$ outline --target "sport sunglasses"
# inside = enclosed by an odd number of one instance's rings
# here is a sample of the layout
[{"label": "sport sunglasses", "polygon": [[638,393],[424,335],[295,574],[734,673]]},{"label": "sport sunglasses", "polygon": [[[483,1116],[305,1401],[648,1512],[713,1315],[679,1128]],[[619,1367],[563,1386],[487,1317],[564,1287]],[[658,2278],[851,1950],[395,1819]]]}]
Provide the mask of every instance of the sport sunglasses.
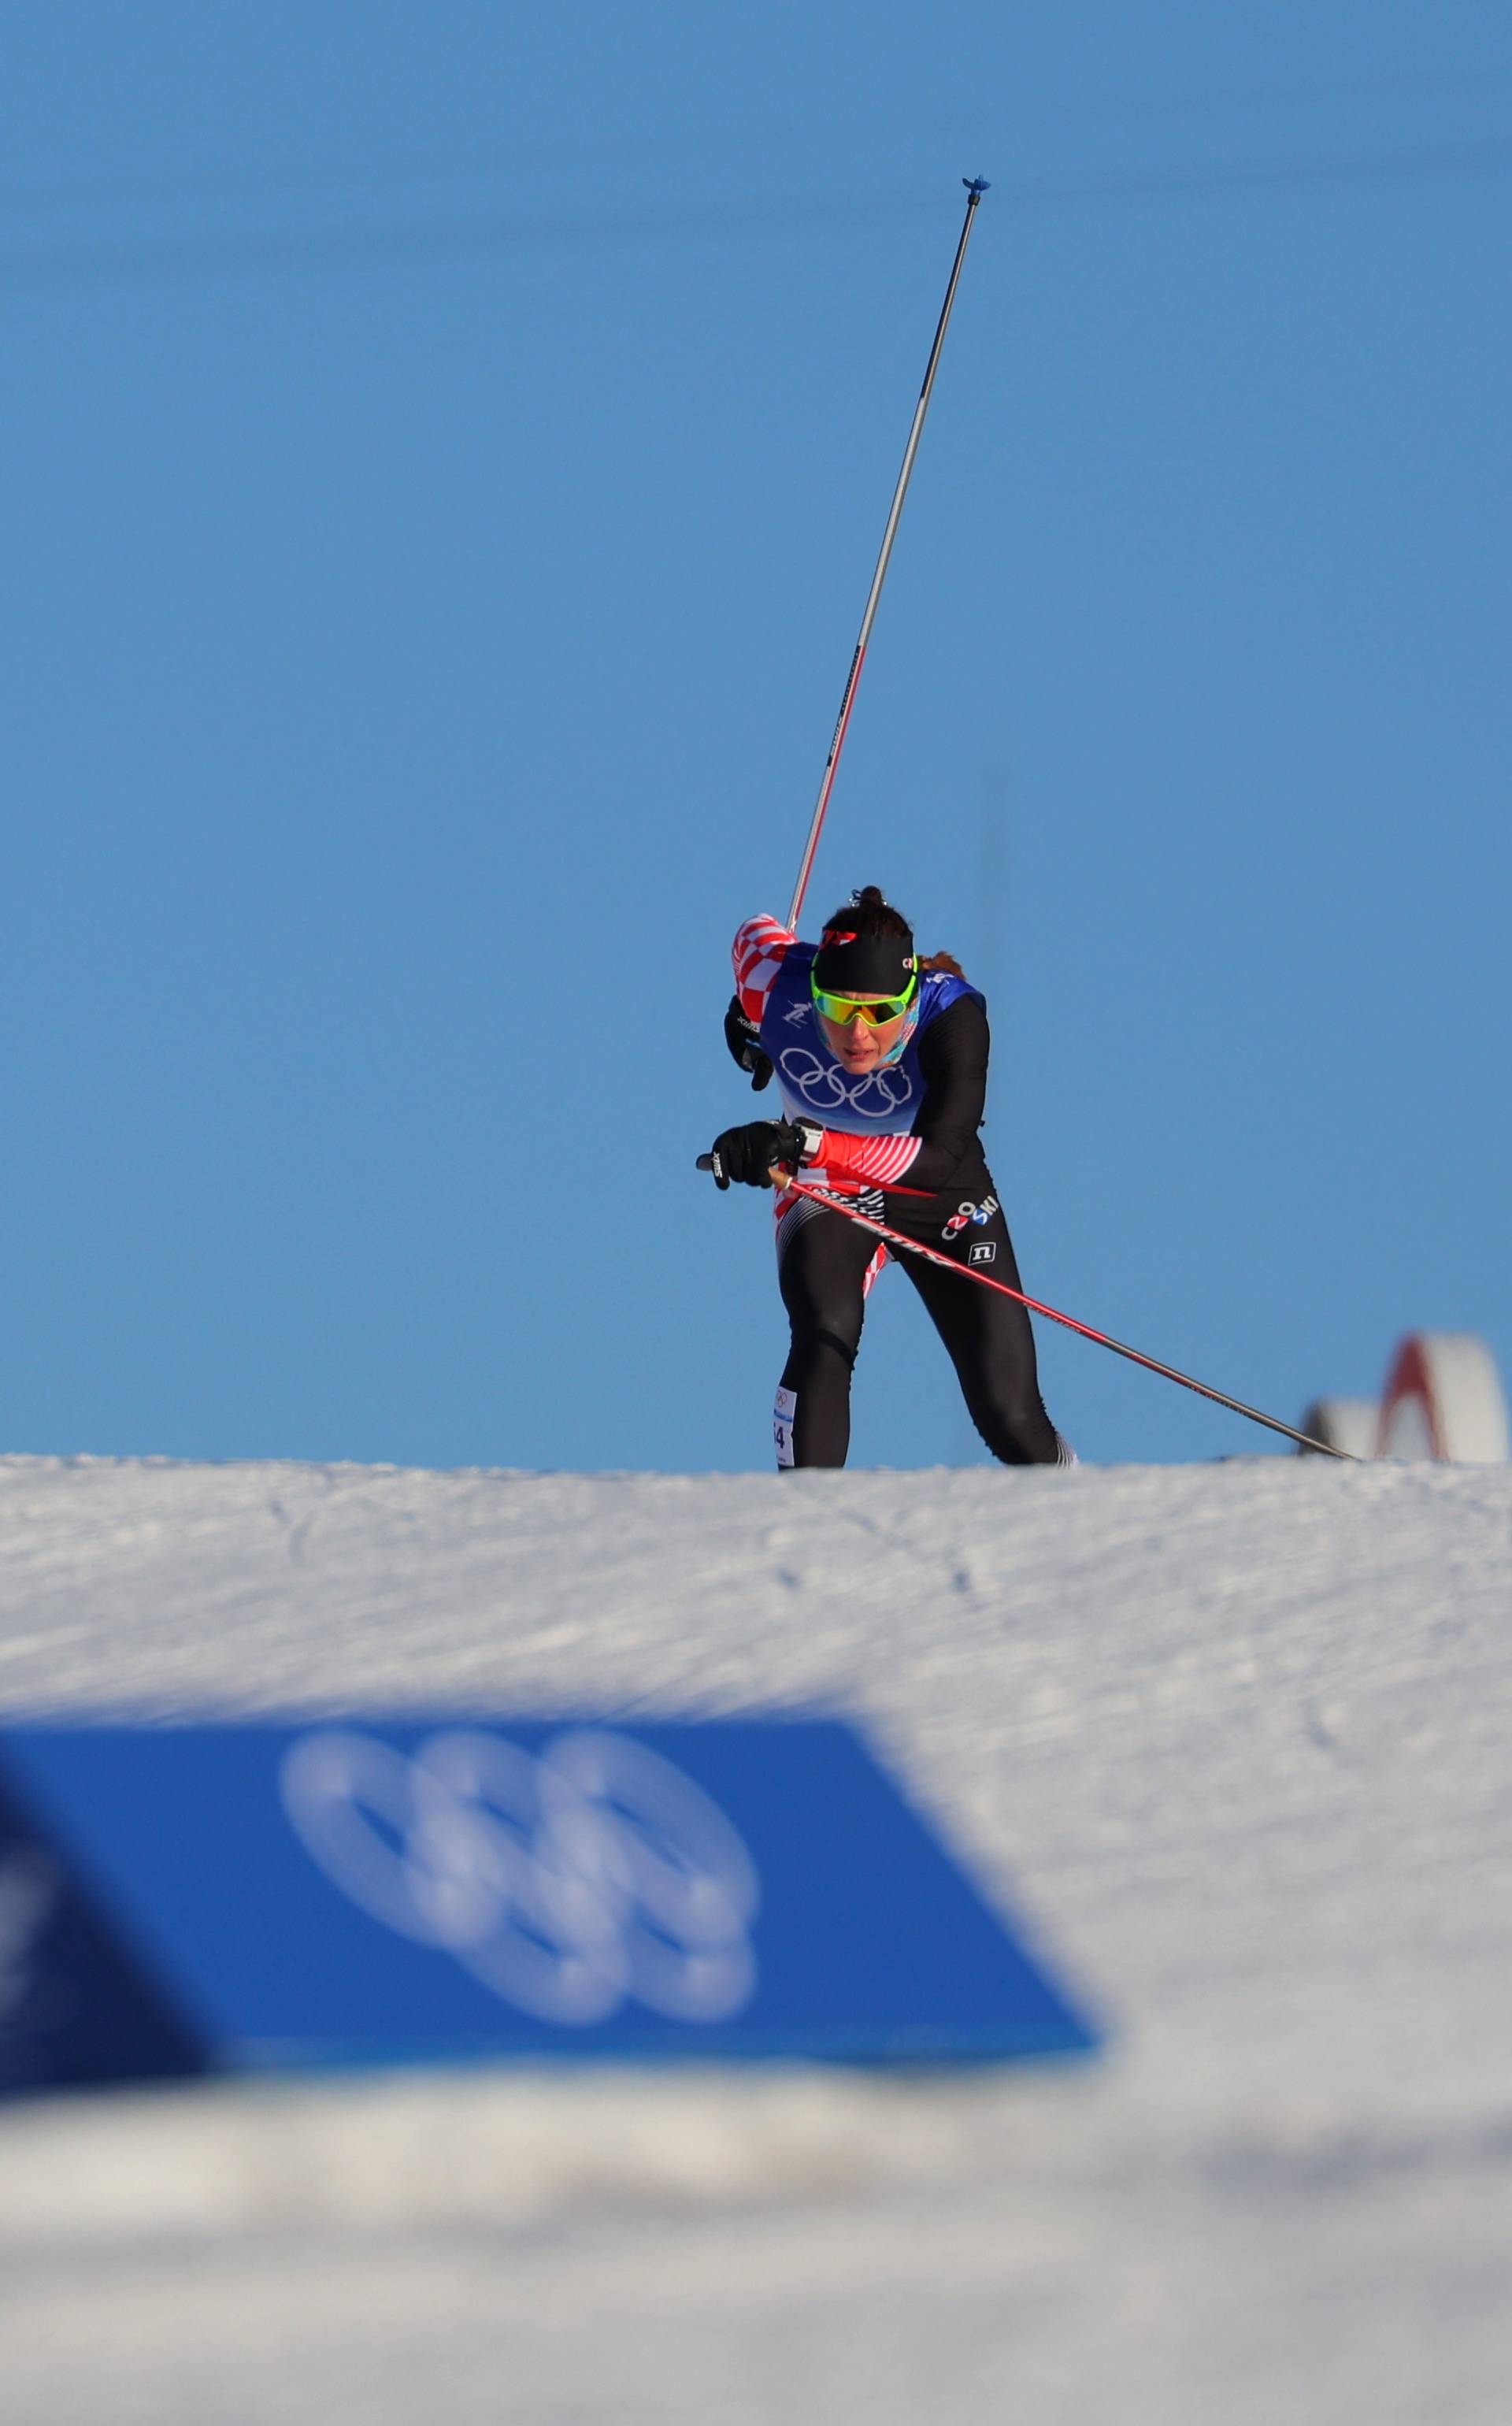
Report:
[{"label": "sport sunglasses", "polygon": [[912,1001],[917,989],[917,978],[911,978],[904,993],[897,996],[860,999],[847,995],[826,992],[815,986],[812,989],[815,1006],[823,1017],[843,1026],[861,1018],[874,1027],[889,1024],[904,1015]]}]

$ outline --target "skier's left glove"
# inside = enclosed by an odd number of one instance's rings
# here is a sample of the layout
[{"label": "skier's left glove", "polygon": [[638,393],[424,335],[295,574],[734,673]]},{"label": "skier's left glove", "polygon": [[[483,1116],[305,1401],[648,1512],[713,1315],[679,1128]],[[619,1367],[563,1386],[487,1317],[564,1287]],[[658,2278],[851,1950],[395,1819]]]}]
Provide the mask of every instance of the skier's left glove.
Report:
[{"label": "skier's left glove", "polygon": [[724,1020],[724,1033],[727,1045],[737,1065],[751,1075],[752,1092],[760,1092],[768,1084],[773,1075],[773,1061],[761,1046],[759,1026],[748,1017],[737,994],[732,996]]},{"label": "skier's left glove", "polygon": [[717,1186],[722,1191],[734,1182],[759,1187],[772,1186],[771,1173],[774,1165],[792,1172],[816,1160],[822,1148],[823,1133],[814,1124],[755,1122],[726,1130],[716,1140],[712,1152],[712,1169]]}]

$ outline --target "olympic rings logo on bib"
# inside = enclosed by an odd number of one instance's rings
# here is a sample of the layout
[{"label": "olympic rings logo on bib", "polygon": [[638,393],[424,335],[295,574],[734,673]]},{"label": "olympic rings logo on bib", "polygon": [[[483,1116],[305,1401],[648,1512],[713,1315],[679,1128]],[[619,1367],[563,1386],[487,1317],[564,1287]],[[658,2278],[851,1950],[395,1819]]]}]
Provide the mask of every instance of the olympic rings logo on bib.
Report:
[{"label": "olympic rings logo on bib", "polygon": [[760,1900],[760,1882],[745,1843],[724,1814],[680,1768],[629,1738],[606,1730],[574,1729],[555,1737],[538,1756],[483,1728],[433,1733],[409,1755],[376,1737],[346,1728],[304,1735],[286,1754],[280,1777],[285,1813],[306,1851],[330,1880],[372,1917],[400,1934],[449,1954],[502,1999],[548,2021],[582,2028],[605,2020],[630,2000],[685,2022],[723,2020],[744,2009],[756,1989],[756,1965],[748,1932]]},{"label": "olympic rings logo on bib", "polygon": [[839,1064],[824,1062],[809,1048],[792,1046],[782,1049],[777,1064],[783,1076],[810,1108],[823,1111],[846,1108],[861,1117],[881,1119],[899,1111],[912,1100],[914,1087],[900,1069],[883,1066],[872,1071],[856,1083],[848,1086]]}]

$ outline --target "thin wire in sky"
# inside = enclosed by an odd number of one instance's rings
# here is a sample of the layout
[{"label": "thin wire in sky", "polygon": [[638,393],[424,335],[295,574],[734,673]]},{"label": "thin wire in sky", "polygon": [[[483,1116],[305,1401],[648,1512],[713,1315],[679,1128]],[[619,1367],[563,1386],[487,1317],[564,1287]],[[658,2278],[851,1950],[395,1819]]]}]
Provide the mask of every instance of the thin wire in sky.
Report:
[{"label": "thin wire in sky", "polygon": [[1191,116],[1243,115],[1310,106],[1338,107],[1384,101],[1476,98],[1506,86],[1505,73],[1489,68],[1436,77],[1375,77],[1221,88],[1139,97],[1086,94],[1072,102],[998,107],[958,120],[896,122],[826,120],[821,126],[708,126],[680,134],[606,137],[563,132],[552,137],[346,159],[330,157],[272,163],[231,162],[205,168],[122,170],[0,186],[0,210],[20,213],[181,199],[212,199],[466,179],[614,164],[661,165],[700,157],[761,156],[816,147],[826,152],[864,142],[916,149],[923,142],[1005,140],[1013,135],[1089,124],[1145,124]]},{"label": "thin wire in sky", "polygon": [[[182,275],[230,275],[254,271],[550,250],[759,238],[802,231],[815,233],[937,211],[938,189],[675,203],[573,213],[490,213],[442,219],[155,237],[120,243],[88,241],[0,252],[0,284],[15,288],[80,283],[113,283]],[[996,184],[997,206],[1022,216],[1254,192],[1500,175],[1512,169],[1512,141],[1480,144],[1442,144],[1368,154],[1141,170],[1089,177],[1083,172]]]}]

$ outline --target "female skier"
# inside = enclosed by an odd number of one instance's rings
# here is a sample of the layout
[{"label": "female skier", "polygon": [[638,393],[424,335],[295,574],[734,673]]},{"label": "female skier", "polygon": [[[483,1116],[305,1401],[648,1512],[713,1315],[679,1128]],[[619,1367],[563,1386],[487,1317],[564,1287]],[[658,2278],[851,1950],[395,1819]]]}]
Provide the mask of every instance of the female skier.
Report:
[{"label": "female skier", "polygon": [[[1007,1228],[980,1144],[989,1040],[984,999],[947,953],[920,960],[908,921],[870,886],[829,920],[818,947],[801,943],[770,915],[747,920],[733,941],[735,992],[724,1023],[730,1051],[759,1091],[776,1075],[787,1119],[733,1126],[716,1140],[712,1160],[717,1185],[775,1186],[779,1279],[793,1334],[776,1399],[775,1431],[779,1466],[843,1466],[849,1442],[849,1389],[868,1291],[889,1251],[868,1230],[786,1188],[796,1172],[905,1234],[1017,1289],[1021,1286]],[[1032,1328],[1021,1305],[907,1254],[902,1260],[954,1362],[973,1423],[992,1454],[1005,1464],[1070,1464],[1073,1456],[1050,1421],[1039,1396]]]}]

